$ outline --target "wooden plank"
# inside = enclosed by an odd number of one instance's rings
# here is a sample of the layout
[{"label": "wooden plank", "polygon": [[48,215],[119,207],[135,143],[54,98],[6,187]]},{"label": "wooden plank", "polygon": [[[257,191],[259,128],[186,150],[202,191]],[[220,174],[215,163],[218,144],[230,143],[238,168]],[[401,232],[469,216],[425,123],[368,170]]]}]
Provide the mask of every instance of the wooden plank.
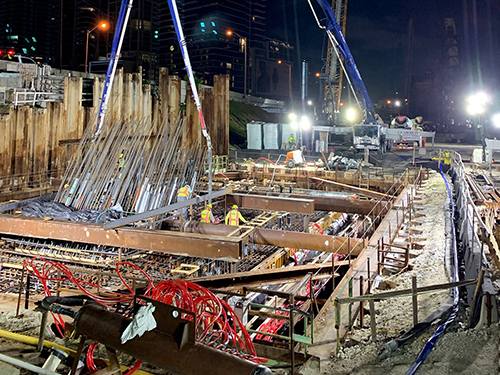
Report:
[{"label": "wooden plank", "polygon": [[9,114],[0,115],[0,128],[3,134],[0,140],[0,179],[7,177],[9,178],[1,181],[2,186],[5,186],[5,184],[10,183],[11,168],[12,162],[12,119],[15,115],[14,110],[12,105],[10,108]]},{"label": "wooden plank", "polygon": [[169,92],[168,87],[169,83],[168,76],[168,69],[164,67],[160,67],[159,70],[159,86],[158,84],[159,101],[158,105],[159,109],[159,121],[162,125],[164,121],[168,121],[168,100]]},{"label": "wooden plank", "polygon": [[48,171],[48,152],[47,152],[49,145],[48,141],[49,125],[50,127],[48,111],[49,110],[40,108],[34,108],[34,114],[33,118],[34,126],[33,158],[34,159],[33,168],[33,172],[35,175],[35,181],[39,179],[40,183],[46,183],[48,175],[44,172]]},{"label": "wooden plank", "polygon": [[168,76],[168,99],[167,97],[168,104],[168,120],[170,124],[170,129],[172,130],[178,117],[180,112],[181,82],[180,77],[176,76]]},{"label": "wooden plank", "polygon": [[215,136],[215,140],[214,142],[215,146],[214,155],[229,155],[229,75],[214,75],[214,99],[213,103],[214,111],[213,125]]}]

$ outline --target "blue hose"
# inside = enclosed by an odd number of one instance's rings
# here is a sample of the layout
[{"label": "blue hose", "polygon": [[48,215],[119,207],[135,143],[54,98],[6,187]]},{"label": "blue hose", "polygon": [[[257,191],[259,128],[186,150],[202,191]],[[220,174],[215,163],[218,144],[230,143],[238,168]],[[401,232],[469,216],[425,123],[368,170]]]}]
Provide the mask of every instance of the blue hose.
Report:
[{"label": "blue hose", "polygon": [[[428,356],[434,347],[440,336],[445,332],[448,327],[457,317],[459,309],[459,292],[457,286],[453,290],[454,303],[451,314],[445,322],[439,326],[431,338],[429,339],[413,364],[406,374],[407,375],[414,375],[418,369]],[[451,191],[440,164],[440,172],[445,183],[448,194],[451,204],[451,223],[453,243],[454,270],[452,279],[454,283],[459,280],[458,273],[458,264],[457,251],[456,236],[454,222],[454,215],[455,207]]]}]

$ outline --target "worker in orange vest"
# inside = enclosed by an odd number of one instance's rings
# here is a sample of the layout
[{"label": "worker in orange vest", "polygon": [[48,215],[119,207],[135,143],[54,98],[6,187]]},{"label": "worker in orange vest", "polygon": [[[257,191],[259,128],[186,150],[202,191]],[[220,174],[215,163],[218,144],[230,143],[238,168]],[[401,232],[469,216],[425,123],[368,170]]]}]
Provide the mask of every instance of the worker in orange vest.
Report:
[{"label": "worker in orange vest", "polygon": [[201,212],[201,222],[204,223],[215,223],[215,219],[212,213],[212,204],[208,203],[207,208]]},{"label": "worker in orange vest", "polygon": [[228,224],[232,226],[239,226],[239,222],[241,219],[244,223],[248,223],[247,222],[238,210],[238,206],[237,205],[233,205],[231,211],[228,212],[225,218],[225,224],[228,225]]}]

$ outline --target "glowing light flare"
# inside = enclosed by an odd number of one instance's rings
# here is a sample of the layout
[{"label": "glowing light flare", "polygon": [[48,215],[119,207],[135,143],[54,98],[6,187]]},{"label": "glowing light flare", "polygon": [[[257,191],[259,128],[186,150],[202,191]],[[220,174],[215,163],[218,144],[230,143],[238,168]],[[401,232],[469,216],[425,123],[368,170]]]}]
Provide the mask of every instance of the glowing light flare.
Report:
[{"label": "glowing light flare", "polygon": [[355,110],[351,108],[350,107],[347,111],[347,116],[346,116],[348,121],[354,121],[356,116],[355,115]]},{"label": "glowing light flare", "polygon": [[289,119],[293,122],[297,120],[297,115],[293,113],[290,113],[288,117],[289,117]]},{"label": "glowing light flare", "polygon": [[302,116],[300,122],[300,127],[302,130],[306,130],[310,129],[311,124],[309,118],[306,116]]},{"label": "glowing light flare", "polygon": [[485,110],[485,106],[487,103],[489,99],[487,95],[483,92],[479,92],[469,97],[467,100],[468,103],[467,110],[470,115],[482,114]]},{"label": "glowing light flare", "polygon": [[495,127],[500,128],[500,113],[495,114],[492,118],[492,121]]}]

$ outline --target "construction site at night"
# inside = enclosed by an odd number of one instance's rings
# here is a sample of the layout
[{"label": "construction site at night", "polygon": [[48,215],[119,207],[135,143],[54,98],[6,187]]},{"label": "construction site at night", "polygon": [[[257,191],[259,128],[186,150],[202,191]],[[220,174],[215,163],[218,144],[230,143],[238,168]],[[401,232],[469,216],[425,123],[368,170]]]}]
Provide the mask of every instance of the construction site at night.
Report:
[{"label": "construction site at night", "polygon": [[[0,374],[181,374],[185,375],[354,374],[498,374],[499,340],[497,297],[500,286],[500,173],[492,156],[500,147],[496,139],[483,139],[483,147],[435,143],[436,132],[422,130],[422,117],[397,116],[390,127],[376,114],[328,1],[317,0],[326,20],[315,18],[338,52],[339,72],[343,69],[364,118],[361,123],[348,126],[314,126],[293,115],[260,113],[246,89],[246,43],[244,96],[233,95],[231,75],[215,75],[213,87],[196,84],[175,2],[168,0],[184,60],[188,83],[161,67],[155,95],[140,71],[130,74],[116,67],[132,1],[123,1],[111,56],[106,76],[61,73],[62,89],[57,100],[47,92],[18,103],[18,95],[0,119],[0,272]],[[235,122],[246,126],[237,135],[245,139],[247,149],[233,147],[230,141]],[[85,91],[93,93],[84,103]]]}]

